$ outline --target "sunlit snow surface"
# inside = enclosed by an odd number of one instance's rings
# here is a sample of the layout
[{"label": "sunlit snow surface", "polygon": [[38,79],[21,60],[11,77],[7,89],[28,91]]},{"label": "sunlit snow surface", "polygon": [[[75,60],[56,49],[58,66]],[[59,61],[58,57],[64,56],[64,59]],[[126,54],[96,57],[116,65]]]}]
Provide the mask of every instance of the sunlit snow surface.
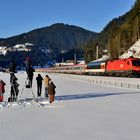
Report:
[{"label": "sunlit snow surface", "polygon": [[[9,95],[10,88],[9,77],[10,77],[8,73],[0,73],[0,78],[4,80],[6,83],[5,101],[0,107],[1,108],[0,115],[0,139],[3,140],[78,140],[76,139],[83,140],[140,140],[140,124],[139,126],[140,118],[140,91],[138,90],[127,89],[104,86],[105,85],[96,84],[85,81],[68,78],[63,76],[53,75],[49,75],[54,82],[56,86],[56,99],[54,103],[50,104],[49,105],[48,100],[43,100],[44,94],[44,87],[42,93],[42,98],[39,99],[39,101],[29,100],[32,98],[32,94],[28,91],[24,90],[21,96],[19,93],[19,100],[22,102],[8,104],[6,102]],[[26,76],[26,72],[21,72],[15,75],[20,79],[18,81],[20,85],[20,91],[23,89]],[[36,97],[36,80],[37,72],[34,76],[33,86],[33,90]],[[44,78],[45,73],[41,74]],[[25,98],[29,99],[24,102],[24,101]]]}]

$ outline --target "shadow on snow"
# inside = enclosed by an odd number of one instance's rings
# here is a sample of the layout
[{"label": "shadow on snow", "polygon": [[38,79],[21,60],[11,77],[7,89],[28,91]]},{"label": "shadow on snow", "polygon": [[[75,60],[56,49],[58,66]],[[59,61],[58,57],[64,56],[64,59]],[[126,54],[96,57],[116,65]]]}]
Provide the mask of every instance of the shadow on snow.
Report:
[{"label": "shadow on snow", "polygon": [[54,97],[56,98],[56,100],[60,101],[65,100],[69,100],[84,99],[92,98],[103,97],[115,95],[122,95],[135,94],[139,94],[140,92],[122,92],[124,93],[120,92],[121,93],[117,92],[118,93],[112,92],[114,93],[88,93],[82,94],[68,95],[63,95]]}]

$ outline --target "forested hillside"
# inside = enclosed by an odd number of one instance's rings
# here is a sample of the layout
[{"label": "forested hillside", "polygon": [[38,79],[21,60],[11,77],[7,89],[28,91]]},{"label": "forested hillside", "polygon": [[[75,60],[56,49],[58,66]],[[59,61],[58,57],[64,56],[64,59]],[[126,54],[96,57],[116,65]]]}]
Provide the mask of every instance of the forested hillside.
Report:
[{"label": "forested hillside", "polygon": [[121,55],[133,44],[140,38],[140,0],[136,0],[135,4],[134,5],[130,10],[130,11],[126,13],[126,14],[114,19],[107,24],[107,25],[100,34],[97,38],[94,38],[89,41],[84,47],[85,47],[85,58],[87,62],[92,61],[90,60],[96,59],[96,48],[98,45],[99,51],[99,57],[101,57],[105,52],[105,50],[108,50],[108,54],[110,57],[110,59],[115,59],[119,57]]},{"label": "forested hillside", "polygon": [[81,45],[85,44],[86,42],[92,38],[96,37],[97,33],[93,32],[87,30],[77,26],[60,23],[59,23],[49,26],[37,29],[34,30],[29,32],[3,39],[0,39],[0,46],[12,47],[13,46],[17,44],[23,44],[28,43],[33,44],[33,46],[31,52],[25,53],[27,52],[8,52],[5,56],[1,55],[0,56],[0,60],[7,60],[13,59],[19,63],[23,62],[27,54],[31,56],[33,60],[35,65],[39,64],[43,65],[49,61],[57,60],[55,61],[61,61],[61,60],[63,56],[64,60],[73,59],[74,53],[77,53],[77,57],[83,57],[83,48],[81,48]]}]

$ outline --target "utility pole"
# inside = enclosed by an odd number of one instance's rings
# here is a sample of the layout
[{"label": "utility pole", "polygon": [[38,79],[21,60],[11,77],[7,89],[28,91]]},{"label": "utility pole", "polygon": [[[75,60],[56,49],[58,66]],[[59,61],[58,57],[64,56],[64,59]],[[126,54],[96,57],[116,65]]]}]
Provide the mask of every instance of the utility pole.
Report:
[{"label": "utility pole", "polygon": [[77,64],[77,57],[75,52],[74,55],[74,64]]},{"label": "utility pole", "polygon": [[98,58],[98,44],[96,47],[96,61]]},{"label": "utility pole", "polygon": [[64,62],[64,58],[63,57],[64,52],[65,51],[61,50],[62,58],[62,64]]}]

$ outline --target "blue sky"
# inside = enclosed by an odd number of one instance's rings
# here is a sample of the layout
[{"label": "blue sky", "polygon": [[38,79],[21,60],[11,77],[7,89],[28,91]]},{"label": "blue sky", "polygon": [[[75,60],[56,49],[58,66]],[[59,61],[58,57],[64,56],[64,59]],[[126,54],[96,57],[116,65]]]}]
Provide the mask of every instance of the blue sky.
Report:
[{"label": "blue sky", "polygon": [[92,31],[99,32],[104,28],[106,24],[114,18],[115,18],[124,14],[131,9],[134,4],[135,0],[0,0],[0,38],[4,38],[16,35],[33,30],[34,29],[43,27],[51,25],[55,23],[63,23],[71,25],[75,25]]}]

